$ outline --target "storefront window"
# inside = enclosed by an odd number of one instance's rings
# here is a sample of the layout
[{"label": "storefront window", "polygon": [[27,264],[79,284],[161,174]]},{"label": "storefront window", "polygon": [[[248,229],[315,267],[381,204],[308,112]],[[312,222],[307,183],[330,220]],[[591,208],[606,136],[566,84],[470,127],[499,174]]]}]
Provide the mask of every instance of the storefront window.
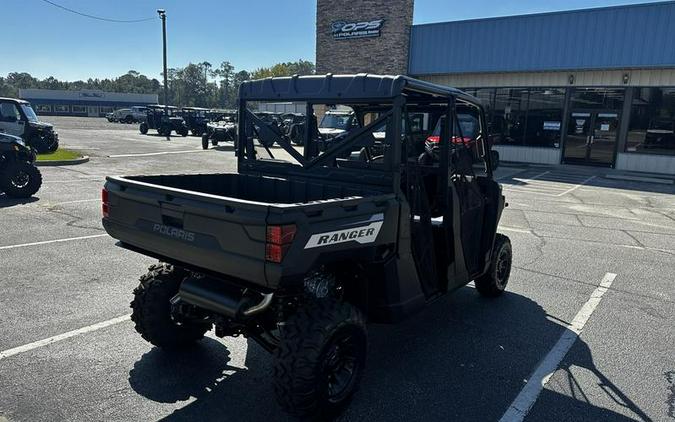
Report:
[{"label": "storefront window", "polygon": [[572,109],[594,109],[617,110],[621,110],[623,105],[625,90],[620,88],[577,88],[572,91],[571,106]]},{"label": "storefront window", "polygon": [[524,140],[526,117],[528,102],[528,89],[498,88],[495,93],[494,107],[491,120],[490,130],[494,144],[515,145],[524,145]]},{"label": "storefront window", "polygon": [[524,145],[542,147],[552,147],[559,148],[561,135],[565,94],[565,89],[549,88],[534,88],[530,89]]},{"label": "storefront window", "polygon": [[560,142],[566,89],[562,88],[474,88],[465,90],[480,99],[485,109],[489,135],[493,145],[506,145],[560,148]]},{"label": "storefront window", "polygon": [[675,88],[639,88],[635,90],[631,108],[631,113],[626,148],[626,152],[632,152],[675,155]]}]

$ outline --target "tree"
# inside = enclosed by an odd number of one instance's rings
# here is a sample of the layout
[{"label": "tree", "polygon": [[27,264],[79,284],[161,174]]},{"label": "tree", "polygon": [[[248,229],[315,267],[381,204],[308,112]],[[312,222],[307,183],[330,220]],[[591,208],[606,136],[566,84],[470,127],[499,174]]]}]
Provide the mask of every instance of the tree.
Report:
[{"label": "tree", "polygon": [[234,68],[229,61],[223,61],[219,67],[216,71],[217,75],[221,78],[220,83],[220,92],[219,99],[218,103],[223,105],[224,107],[228,107],[232,106],[234,102],[231,95],[233,80],[233,76]]},{"label": "tree", "polygon": [[[315,72],[314,63],[307,61],[299,60],[295,62],[279,63],[269,67],[260,68],[250,73],[245,70],[236,71],[233,65],[228,61],[224,61],[215,69],[207,60],[198,64],[189,63],[185,68],[171,68],[167,70],[168,97],[167,101],[171,104],[178,106],[231,107],[235,105],[239,85],[246,80],[275,76],[282,76],[311,74]],[[65,90],[98,89],[110,92],[157,93],[163,102],[163,85],[155,78],[151,79],[135,70],[129,70],[127,73],[116,78],[96,79],[89,78],[85,81],[61,81],[51,76],[41,80],[36,78],[25,72],[13,72],[4,77],[0,77],[0,96],[17,97],[19,89],[34,88]]]},{"label": "tree", "polygon": [[282,76],[303,75],[314,74],[315,70],[314,63],[300,59],[299,61],[293,62],[279,63],[267,68],[265,67],[257,69],[251,73],[251,79],[259,79],[269,77]]}]

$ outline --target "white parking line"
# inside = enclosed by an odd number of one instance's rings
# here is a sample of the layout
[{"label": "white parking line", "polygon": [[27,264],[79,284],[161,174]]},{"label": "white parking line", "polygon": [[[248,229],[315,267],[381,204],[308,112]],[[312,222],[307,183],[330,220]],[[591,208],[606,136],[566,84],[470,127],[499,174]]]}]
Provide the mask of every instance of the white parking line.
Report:
[{"label": "white parking line", "polygon": [[550,171],[545,171],[545,172],[538,174],[527,179],[523,179],[514,177],[513,180],[515,180],[519,182],[519,183],[514,186],[518,186],[522,184],[527,184],[527,182],[532,181],[538,179],[538,178],[550,173]]},{"label": "white parking line", "polygon": [[515,232],[522,233],[533,234],[533,232],[531,230],[527,229],[523,229],[511,227],[503,226],[499,226],[499,229],[502,230]]},{"label": "white parking line", "polygon": [[213,151],[212,150],[196,149],[191,150],[168,151],[148,153],[126,154],[110,155],[107,157],[112,158],[135,157],[155,156],[159,155],[176,154],[188,153],[203,152]]},{"label": "white parking line", "polygon": [[566,191],[557,195],[558,196],[562,196],[566,194],[570,193],[577,189],[596,177],[597,176],[591,176],[589,177],[580,183]]},{"label": "white parking line", "polygon": [[536,401],[539,395],[556,370],[558,366],[580,335],[584,327],[599,304],[603,296],[611,286],[616,277],[615,273],[606,273],[599,285],[591,294],[590,298],[581,308],[571,323],[562,334],[558,341],[535,370],[524,387],[501,418],[499,422],[519,422],[523,420]]},{"label": "white parking line", "polygon": [[27,243],[11,245],[4,246],[0,246],[0,250],[4,250],[25,247],[42,245],[54,243],[58,243],[72,241],[88,239],[103,237],[107,237],[109,234],[99,234],[95,235],[83,236],[78,237],[58,239],[36,242]]},{"label": "white parking line", "polygon": [[58,342],[82,334],[88,333],[126,321],[130,320],[130,315],[125,315],[84,327],[61,334],[31,343],[6,350],[0,352],[0,360],[15,355]]},{"label": "white parking line", "polygon": [[55,206],[69,204],[81,203],[88,202],[101,201],[101,198],[95,198],[93,199],[86,199],[78,200],[66,201],[54,203],[48,203],[48,206]]},{"label": "white parking line", "polygon": [[100,182],[104,182],[106,176],[93,176],[91,177],[80,177],[67,180],[43,180],[43,184],[46,183],[63,183],[84,182],[94,182],[92,181]]}]

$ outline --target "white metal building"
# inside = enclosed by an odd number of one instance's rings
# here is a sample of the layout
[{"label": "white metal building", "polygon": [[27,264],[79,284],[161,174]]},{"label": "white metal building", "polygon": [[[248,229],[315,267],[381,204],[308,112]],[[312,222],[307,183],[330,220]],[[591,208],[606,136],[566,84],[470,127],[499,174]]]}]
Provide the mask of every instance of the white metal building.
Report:
[{"label": "white metal building", "polygon": [[130,107],[136,105],[158,104],[158,94],[123,93],[107,92],[96,90],[81,90],[77,91],[36,89],[19,89],[19,97],[31,103],[37,114],[42,115],[64,115],[98,117],[117,109]]}]

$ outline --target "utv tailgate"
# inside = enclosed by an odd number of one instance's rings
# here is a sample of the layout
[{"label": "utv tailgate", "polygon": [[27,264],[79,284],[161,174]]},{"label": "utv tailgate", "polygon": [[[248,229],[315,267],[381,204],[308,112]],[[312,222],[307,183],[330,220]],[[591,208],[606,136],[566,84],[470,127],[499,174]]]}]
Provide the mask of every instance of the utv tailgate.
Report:
[{"label": "utv tailgate", "polygon": [[268,204],[178,189],[117,177],[107,177],[105,188],[108,192],[108,217],[103,219],[103,226],[111,236],[133,247],[195,266],[259,284],[265,284],[265,251],[266,221],[269,208]]}]

